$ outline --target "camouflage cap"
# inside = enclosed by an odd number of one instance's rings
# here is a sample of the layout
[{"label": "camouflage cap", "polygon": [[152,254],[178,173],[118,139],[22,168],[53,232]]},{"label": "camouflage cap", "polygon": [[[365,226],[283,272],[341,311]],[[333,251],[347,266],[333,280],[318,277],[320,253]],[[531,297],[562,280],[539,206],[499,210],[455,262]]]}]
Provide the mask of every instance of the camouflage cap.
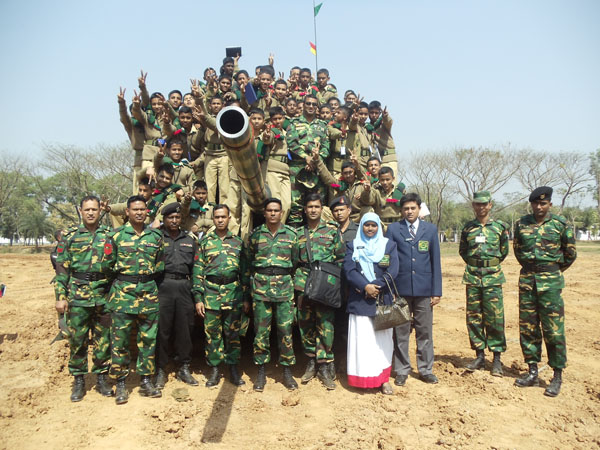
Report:
[{"label": "camouflage cap", "polygon": [[344,205],[348,207],[350,207],[350,202],[346,196],[342,195],[333,199],[330,203],[330,209],[332,209],[336,207],[337,206]]},{"label": "camouflage cap", "polygon": [[181,204],[178,202],[172,202],[163,207],[161,212],[164,218],[165,217],[174,213],[180,213],[181,211]]},{"label": "camouflage cap", "polygon": [[542,186],[537,188],[532,191],[529,197],[529,202],[532,202],[540,200],[551,200],[553,189],[550,187],[546,186]]},{"label": "camouflage cap", "polygon": [[473,203],[489,203],[491,200],[491,193],[488,191],[479,191],[474,193],[473,198]]}]

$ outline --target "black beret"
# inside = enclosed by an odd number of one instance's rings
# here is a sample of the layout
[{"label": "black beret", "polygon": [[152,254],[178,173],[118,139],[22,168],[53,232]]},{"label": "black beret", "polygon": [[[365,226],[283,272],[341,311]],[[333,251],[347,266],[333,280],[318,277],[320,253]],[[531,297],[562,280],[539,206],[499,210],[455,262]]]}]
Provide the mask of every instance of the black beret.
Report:
[{"label": "black beret", "polygon": [[330,208],[332,209],[340,205],[345,205],[349,207],[351,207],[350,201],[348,199],[345,195],[334,198],[330,203]]},{"label": "black beret", "polygon": [[161,212],[164,218],[165,217],[171,214],[176,213],[180,213],[181,211],[181,206],[179,202],[172,202],[163,207],[161,211]]},{"label": "black beret", "polygon": [[551,200],[553,189],[550,187],[546,186],[542,186],[537,188],[532,191],[529,197],[529,202],[532,202],[540,200]]}]

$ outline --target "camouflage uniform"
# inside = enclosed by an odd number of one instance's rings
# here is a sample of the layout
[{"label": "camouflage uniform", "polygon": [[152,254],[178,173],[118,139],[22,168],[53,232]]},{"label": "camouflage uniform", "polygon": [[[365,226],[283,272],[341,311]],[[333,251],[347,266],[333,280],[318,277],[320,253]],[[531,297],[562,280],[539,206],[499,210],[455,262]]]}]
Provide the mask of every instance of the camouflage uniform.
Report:
[{"label": "camouflage uniform", "polygon": [[281,224],[279,229],[273,237],[265,224],[252,231],[247,249],[247,258],[250,263],[253,276],[251,284],[253,303],[255,336],[254,345],[254,362],[259,365],[270,362],[270,337],[272,316],[274,306],[279,346],[279,363],[284,366],[289,366],[295,364],[295,359],[292,340],[292,328],[294,316],[293,289],[292,273],[298,258],[298,243],[295,230],[288,226]]},{"label": "camouflage uniform", "polygon": [[88,346],[90,329],[92,331],[93,355],[92,373],[107,373],[110,365],[110,317],[106,308],[106,297],[110,286],[103,258],[105,245],[111,230],[101,224],[93,234],[85,226],[81,225],[64,237],[57,247],[57,271],[55,287],[56,299],[68,301],[69,307],[66,316],[70,336],[69,341],[70,347],[69,372],[73,375],[80,375],[88,373]]},{"label": "camouflage uniform", "polygon": [[137,343],[139,351],[136,370],[140,376],[149,376],[155,373],[155,351],[159,317],[158,289],[155,280],[164,269],[163,238],[160,230],[145,227],[141,235],[137,235],[131,224],[127,223],[122,227],[114,231],[105,247],[104,253],[108,265],[116,277],[109,294],[108,307],[112,317],[111,332],[111,377],[118,379],[124,378],[128,375],[130,361],[129,340],[134,324],[138,326]]},{"label": "camouflage uniform", "polygon": [[566,366],[566,343],[564,329],[564,303],[560,292],[564,287],[564,278],[562,274],[576,259],[575,238],[564,217],[552,214],[548,214],[543,223],[538,225],[533,215],[525,215],[515,223],[514,242],[514,253],[522,267],[519,279],[519,315],[521,348],[527,364],[533,364],[541,361],[542,332],[547,349],[550,368],[561,369]]},{"label": "camouflage uniform", "polygon": [[240,338],[240,331],[242,311],[242,298],[247,295],[249,280],[249,269],[241,238],[234,236],[229,230],[222,240],[215,231],[211,231],[200,241],[199,250],[199,263],[194,270],[194,282],[197,287],[194,291],[194,299],[196,303],[203,302],[205,309],[205,319],[204,323],[206,339],[206,346],[205,350],[207,362],[210,366],[217,366],[223,361],[228,364],[234,365],[239,363],[241,349]]},{"label": "camouflage uniform", "polygon": [[486,346],[493,352],[504,352],[506,348],[506,342],[504,330],[504,313],[502,287],[505,280],[500,264],[508,256],[509,244],[508,225],[502,221],[490,220],[484,225],[475,219],[465,225],[461,234],[459,253],[466,265],[462,283],[466,285],[466,318],[471,348],[475,350],[485,350]]},{"label": "camouflage uniform", "polygon": [[305,168],[306,164],[305,158],[312,155],[312,151],[316,143],[320,142],[321,146],[319,152],[322,159],[326,159],[329,155],[329,138],[327,126],[327,122],[316,118],[309,123],[303,115],[292,120],[289,125],[286,131],[286,137],[288,149],[291,157],[289,163],[291,191],[292,198],[290,212],[287,223],[293,226],[300,226],[302,222],[303,204],[303,197],[310,192],[318,192],[321,196],[322,200],[325,201],[327,190],[324,184],[320,181],[316,170],[308,173],[308,177],[315,187],[309,188],[299,182],[297,178],[300,172]]},{"label": "camouflage uniform", "polygon": [[[298,322],[303,346],[306,355],[310,358],[316,358],[318,363],[332,362],[334,358],[333,349],[335,309],[316,302],[310,301],[304,297],[298,310]],[[340,234],[335,223],[320,222],[314,230],[308,229],[309,236],[314,261],[319,261],[338,264],[340,267],[345,254],[345,249],[342,243]],[[307,225],[298,231],[299,261],[299,266],[296,270],[294,280],[294,288],[300,297],[304,291],[306,282],[310,269],[305,232]]]}]

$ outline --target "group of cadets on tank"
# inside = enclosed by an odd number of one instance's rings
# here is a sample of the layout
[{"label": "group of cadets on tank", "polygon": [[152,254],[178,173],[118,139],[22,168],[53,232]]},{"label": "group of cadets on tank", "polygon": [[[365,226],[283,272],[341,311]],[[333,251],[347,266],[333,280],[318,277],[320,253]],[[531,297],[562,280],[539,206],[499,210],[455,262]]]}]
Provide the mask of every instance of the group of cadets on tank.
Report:
[{"label": "group of cadets on tank", "polygon": [[[354,239],[361,216],[375,211],[384,226],[403,221],[402,203],[405,187],[397,178],[398,161],[391,133],[392,119],[378,101],[366,103],[350,89],[341,101],[326,69],[318,70],[315,81],[310,69],[291,68],[288,81],[276,76],[272,61],[255,69],[254,78],[238,67],[238,58],[225,58],[219,72],[207,67],[202,81],[192,80],[189,94],[174,90],[166,96],[148,92],[143,71],[129,108],[122,88],[118,96],[120,116],[134,151],[134,195],[124,203],[111,204],[108,200],[86,195],[80,203],[82,223],[67,230],[57,248],[56,309],[67,316],[70,349],[69,372],[75,377],[70,400],[79,402],[85,394],[84,374],[88,372],[88,342],[93,341],[92,372],[97,374],[96,390],[106,396],[115,396],[117,405],[129,401],[125,382],[130,371],[130,336],[135,329],[138,351],[136,371],[140,377],[140,395],[158,398],[169,378],[167,369],[171,342],[178,367],[176,378],[190,385],[198,384],[191,371],[194,314],[204,318],[207,387],[218,386],[224,362],[233,385],[245,384],[238,367],[241,350],[240,337],[248,330],[249,316],[254,318],[253,358],[258,370],[253,389],[263,391],[266,383],[265,365],[270,361],[271,323],[275,322],[283,385],[290,390],[298,388],[289,367],[296,363],[292,335],[294,322],[299,326],[303,350],[309,361],[301,382],[317,377],[328,390],[337,387],[333,350],[343,354],[348,318],[344,307],[336,310],[311,301],[303,293],[310,266],[306,246],[310,243],[314,260],[342,264],[348,243]],[[549,213],[552,190],[545,187],[531,193],[532,214],[521,219],[515,229],[515,253],[523,268],[519,284],[521,346],[530,370],[517,386],[537,386],[542,334],[555,375],[545,395],[558,396],[566,360],[561,274],[576,258],[573,235],[563,218]],[[500,354],[506,350],[502,293],[503,276],[500,265],[508,253],[508,225],[490,218],[492,204],[490,192],[481,191],[472,198],[476,218],[464,227],[459,251],[466,264],[463,281],[467,286],[467,328],[476,359],[465,367],[469,372],[485,367],[484,348],[494,352],[493,375],[502,376]],[[264,223],[251,231],[240,183],[216,127],[216,116],[224,106],[237,105],[249,115],[257,155],[270,196],[264,205]],[[103,213],[110,213],[115,231],[99,224]],[[403,386],[407,376],[397,371],[396,385]],[[117,383],[115,392],[109,383],[108,374]]]}]

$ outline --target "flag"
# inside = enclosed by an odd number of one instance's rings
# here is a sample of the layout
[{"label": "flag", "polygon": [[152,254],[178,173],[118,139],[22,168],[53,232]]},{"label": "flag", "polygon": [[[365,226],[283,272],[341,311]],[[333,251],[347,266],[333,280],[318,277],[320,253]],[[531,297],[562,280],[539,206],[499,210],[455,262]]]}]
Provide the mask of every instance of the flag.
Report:
[{"label": "flag", "polygon": [[322,3],[318,4],[318,5],[314,7],[314,16],[316,17],[318,14],[323,4],[324,3]]},{"label": "flag", "polygon": [[316,45],[313,43],[309,41],[311,49],[311,54],[312,52],[315,56],[317,54]]}]

